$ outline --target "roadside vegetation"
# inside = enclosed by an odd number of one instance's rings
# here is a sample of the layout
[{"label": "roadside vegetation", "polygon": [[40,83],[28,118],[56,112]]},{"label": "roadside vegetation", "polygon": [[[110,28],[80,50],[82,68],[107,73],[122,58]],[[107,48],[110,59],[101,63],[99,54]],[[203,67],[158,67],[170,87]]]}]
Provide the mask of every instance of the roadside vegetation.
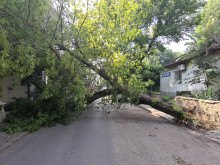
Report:
[{"label": "roadside vegetation", "polygon": [[15,102],[11,103],[6,106],[6,112],[10,112],[10,113],[4,121],[10,123],[10,125],[1,129],[3,131],[9,134],[19,132],[27,131],[32,132],[38,130],[40,127],[45,126],[53,126],[57,123],[62,123],[60,124],[66,125],[70,123],[76,116],[80,115],[80,114],[83,109],[81,109],[77,112],[73,113],[72,109],[64,108],[59,108],[59,101],[58,103],[56,99],[50,99],[46,101],[30,101],[27,99],[20,99]]},{"label": "roadside vegetation", "polygon": [[207,88],[209,89],[205,91],[203,91],[200,93],[188,95],[186,94],[182,96],[188,97],[192,97],[193,98],[207,100],[220,101],[220,91],[214,92],[213,92],[211,88]]},{"label": "roadside vegetation", "polygon": [[220,82],[216,78],[220,76],[220,71],[215,65],[218,60],[220,60],[220,56],[214,57],[210,57],[210,53],[215,49],[219,48],[220,42],[220,0],[208,0],[206,6],[202,8],[201,18],[201,22],[196,28],[191,35],[192,42],[188,43],[189,47],[188,46],[187,54],[189,54],[189,58],[194,57],[193,64],[198,65],[198,70],[194,70],[195,77],[187,81],[192,84],[201,83],[205,85],[207,90],[199,94],[194,95],[193,97],[201,99],[220,100],[220,88],[218,91],[213,89],[212,87],[215,83],[215,88],[220,87]]}]

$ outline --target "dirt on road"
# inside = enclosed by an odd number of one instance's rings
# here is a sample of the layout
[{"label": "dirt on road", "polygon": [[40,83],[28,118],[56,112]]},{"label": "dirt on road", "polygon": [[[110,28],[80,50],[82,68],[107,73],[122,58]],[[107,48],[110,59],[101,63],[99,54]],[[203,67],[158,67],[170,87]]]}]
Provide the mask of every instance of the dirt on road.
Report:
[{"label": "dirt on road", "polygon": [[211,141],[207,138],[200,132],[189,129],[182,126],[179,126],[164,119],[154,116],[149,112],[139,107],[127,105],[123,105],[118,111],[115,107],[109,112],[108,117],[112,138],[113,147],[118,161],[119,165],[184,165],[220,165],[220,145]]}]

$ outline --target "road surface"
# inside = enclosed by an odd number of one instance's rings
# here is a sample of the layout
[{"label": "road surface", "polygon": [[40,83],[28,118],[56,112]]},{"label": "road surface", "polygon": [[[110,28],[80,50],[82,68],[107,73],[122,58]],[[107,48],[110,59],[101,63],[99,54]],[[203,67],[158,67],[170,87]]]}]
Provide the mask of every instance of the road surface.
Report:
[{"label": "road surface", "polygon": [[27,136],[0,154],[0,165],[117,165],[117,162],[114,153],[113,147],[111,141],[111,137],[109,133],[109,128],[107,120],[107,116],[106,112],[92,108],[89,110],[77,120],[70,125],[66,126],[58,125],[56,127],[39,129],[40,130]]},{"label": "road surface", "polygon": [[87,111],[77,120],[67,126],[58,125],[51,128],[43,128],[36,132],[28,135],[1,153],[0,154],[0,165],[220,165],[220,145],[209,140],[199,133],[191,130],[184,127],[178,126],[163,119],[154,116],[148,112],[138,107],[126,105],[119,110],[111,107],[105,107],[105,111],[96,107],[91,108]]}]

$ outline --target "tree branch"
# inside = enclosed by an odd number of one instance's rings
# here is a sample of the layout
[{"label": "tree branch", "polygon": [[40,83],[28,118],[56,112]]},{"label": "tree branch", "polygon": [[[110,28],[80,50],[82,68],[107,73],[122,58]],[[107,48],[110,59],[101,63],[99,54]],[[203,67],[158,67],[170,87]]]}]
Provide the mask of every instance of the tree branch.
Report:
[{"label": "tree branch", "polygon": [[[57,38],[55,36],[58,26],[59,21],[60,21],[63,9],[63,1],[61,4],[61,7],[59,15],[55,28],[53,36],[53,38]],[[61,21],[62,21],[62,20],[61,19]]]},{"label": "tree branch", "polygon": [[5,8],[11,12],[14,14],[12,14],[1,8],[0,7],[0,12],[1,10],[4,14],[5,13],[15,19],[19,18],[26,26],[30,28],[38,31],[39,32],[46,34],[46,32],[42,29],[37,28],[30,23],[24,18],[19,14],[13,11],[9,8],[7,7],[3,7]]},{"label": "tree branch", "polygon": [[[55,54],[59,60],[60,61],[62,61],[61,55],[60,54],[54,47],[50,45],[49,47],[51,51],[55,53]],[[72,78],[74,81],[74,77],[76,76],[72,75],[71,71],[67,68],[67,67],[65,63],[63,63],[63,65],[65,69]]]},{"label": "tree branch", "polygon": [[86,15],[81,25],[80,26],[79,31],[81,31],[81,29],[87,18],[88,14],[88,0],[87,0],[87,4]]},{"label": "tree branch", "polygon": [[112,94],[112,89],[104,89],[104,90],[94,93],[92,96],[87,98],[87,104],[89,104],[98,99]]},{"label": "tree branch", "polygon": [[151,40],[148,47],[146,51],[144,51],[146,55],[146,56],[145,56],[141,57],[140,60],[142,62],[147,55],[148,57],[149,55],[149,53],[153,45],[153,44],[157,37],[157,35],[155,35]]},{"label": "tree branch", "polygon": [[29,20],[30,12],[31,8],[30,10],[30,0],[28,2],[28,13],[26,21],[27,20],[28,21]]},{"label": "tree branch", "polygon": [[99,69],[94,65],[88,62],[88,60],[84,57],[80,57],[79,55],[75,54],[70,50],[64,46],[60,46],[60,50],[63,50],[67,52],[72,56],[82,63],[86,66],[91,69],[98,74],[103,78],[109,82],[112,86],[116,86],[115,85],[113,81],[109,75],[107,74],[105,70],[101,68],[102,69]]}]

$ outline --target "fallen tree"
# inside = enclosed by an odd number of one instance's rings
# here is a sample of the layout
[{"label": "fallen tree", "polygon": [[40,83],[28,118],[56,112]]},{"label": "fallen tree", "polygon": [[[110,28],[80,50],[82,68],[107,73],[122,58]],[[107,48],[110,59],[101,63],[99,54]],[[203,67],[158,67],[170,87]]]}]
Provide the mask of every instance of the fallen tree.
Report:
[{"label": "fallen tree", "polygon": [[[79,109],[87,102],[88,104],[99,98],[109,95],[114,95],[121,94],[127,97],[139,99],[141,103],[148,104],[166,113],[178,118],[182,117],[182,113],[177,111],[171,105],[155,100],[147,95],[141,93],[147,89],[137,72],[135,71],[145,65],[143,61],[148,55],[154,55],[154,49],[163,49],[162,37],[172,41],[179,41],[185,32],[191,30],[198,22],[196,10],[202,5],[198,0],[176,0],[172,1],[166,0],[147,1],[123,0],[114,1],[110,0],[99,1],[95,3],[87,1],[84,5],[76,1],[60,0],[25,1],[12,1],[2,0],[0,3],[0,29],[3,42],[1,42],[1,60],[5,62],[1,67],[2,71],[1,75],[2,77],[10,73],[16,75],[19,80],[29,77],[37,77],[36,73],[42,70],[46,71],[48,78],[48,84],[41,87],[41,91],[34,95],[40,100],[56,99],[60,101],[59,109],[65,108],[65,105],[73,105],[72,107]],[[94,93],[88,84],[96,81],[101,78],[101,83],[96,85],[98,89],[107,88]],[[37,79],[29,79],[27,83],[31,83]]]},{"label": "fallen tree", "polygon": [[[166,113],[179,119],[183,118],[183,113],[174,109],[173,105],[168,104],[164,102],[157,100],[155,103],[155,99],[146,94],[140,93],[136,93],[136,97],[140,100],[140,103],[145,104],[151,105],[153,107],[161,111]],[[132,93],[130,90],[122,87],[117,82],[113,82],[113,81],[109,75],[104,71],[106,70],[96,68],[95,66],[89,63],[83,59],[78,56],[74,54],[68,49],[63,46],[59,48],[62,50],[69,52],[73,57],[77,59],[89,68],[91,69],[98,74],[104,79],[109,82],[110,82],[111,85],[115,87],[117,91],[116,93],[119,94],[131,95]],[[110,95],[114,94],[111,89],[104,89],[106,90],[99,91],[95,93],[90,97],[87,100],[88,105],[97,99]]]}]

